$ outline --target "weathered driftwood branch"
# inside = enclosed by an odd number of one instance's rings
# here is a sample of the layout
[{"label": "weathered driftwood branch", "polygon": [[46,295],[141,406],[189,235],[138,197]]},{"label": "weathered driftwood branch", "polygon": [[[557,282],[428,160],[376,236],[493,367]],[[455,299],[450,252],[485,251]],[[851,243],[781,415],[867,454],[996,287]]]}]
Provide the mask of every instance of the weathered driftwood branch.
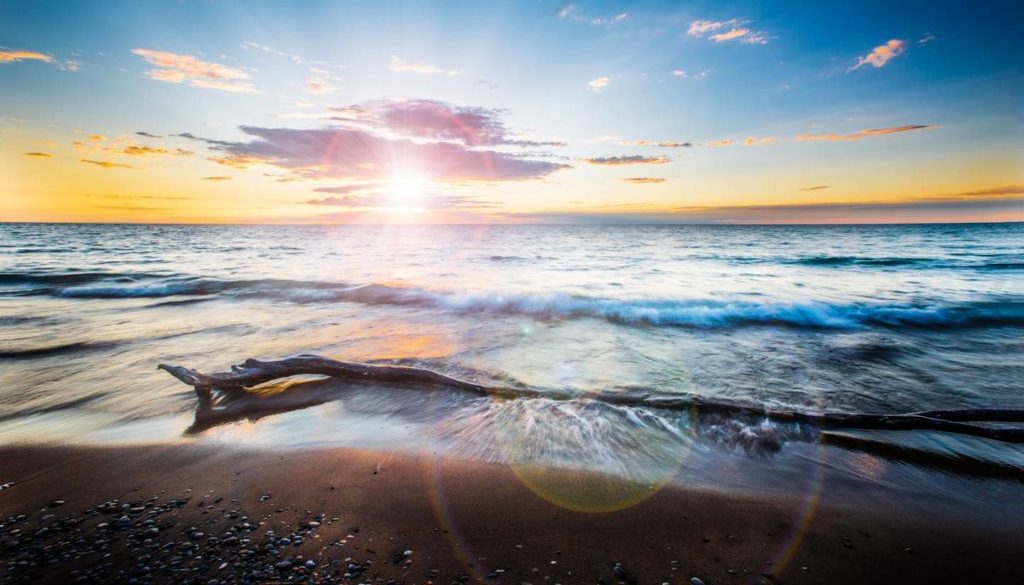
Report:
[{"label": "weathered driftwood branch", "polygon": [[303,355],[275,361],[249,359],[227,372],[204,374],[189,368],[164,364],[157,366],[184,383],[193,386],[200,399],[209,400],[212,390],[241,391],[273,380],[300,375],[316,375],[375,382],[449,388],[486,396],[513,398],[546,398],[559,400],[583,398],[619,405],[643,406],[697,412],[760,417],[778,421],[810,424],[822,429],[929,430],[969,435],[1013,443],[1024,443],[1024,429],[982,426],[970,422],[1024,422],[1024,410],[991,409],[939,410],[902,414],[820,413],[797,411],[768,410],[760,407],[688,397],[660,397],[628,392],[607,392],[582,394],[575,392],[539,391],[534,389],[491,386],[473,383],[421,368],[389,365],[376,365],[338,361],[318,356]]}]

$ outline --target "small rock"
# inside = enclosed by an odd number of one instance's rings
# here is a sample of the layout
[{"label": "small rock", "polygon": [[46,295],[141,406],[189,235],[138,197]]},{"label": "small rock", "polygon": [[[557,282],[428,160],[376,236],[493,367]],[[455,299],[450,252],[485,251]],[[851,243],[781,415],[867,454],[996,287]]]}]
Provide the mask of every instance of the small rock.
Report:
[{"label": "small rock", "polygon": [[705,584],[700,578],[696,577],[691,577],[691,581],[690,579],[692,585],[705,585]]}]

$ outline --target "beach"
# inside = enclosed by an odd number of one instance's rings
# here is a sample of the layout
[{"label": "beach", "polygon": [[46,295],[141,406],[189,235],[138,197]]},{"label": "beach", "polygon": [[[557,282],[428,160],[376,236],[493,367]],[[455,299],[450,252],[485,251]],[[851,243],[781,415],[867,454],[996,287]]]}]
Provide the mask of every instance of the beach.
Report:
[{"label": "beach", "polygon": [[[813,510],[801,498],[671,486],[656,489],[635,504],[617,510],[579,511],[556,505],[520,480],[520,474],[510,466],[419,455],[348,449],[269,451],[192,445],[131,447],[20,446],[2,448],[3,482],[15,482],[0,492],[1,580],[6,583],[123,582],[194,583],[275,581],[332,582],[345,578],[352,583],[691,583],[694,577],[705,583],[948,583],[1017,582],[1024,574],[1018,560],[1024,551],[1024,528],[1018,515],[996,516],[925,497],[908,497],[895,505],[881,506],[869,498],[832,500],[827,482]],[[621,480],[593,474],[546,469],[533,475],[570,486],[583,498],[589,491],[633,490]]]}]

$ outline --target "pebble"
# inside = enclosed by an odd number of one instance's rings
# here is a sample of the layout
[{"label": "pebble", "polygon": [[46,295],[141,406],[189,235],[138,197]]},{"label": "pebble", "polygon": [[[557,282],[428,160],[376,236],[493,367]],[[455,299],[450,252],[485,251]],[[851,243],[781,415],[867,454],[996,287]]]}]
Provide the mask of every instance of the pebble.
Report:
[{"label": "pebble", "polygon": [[690,581],[692,585],[705,585],[704,581],[697,577],[691,577]]}]

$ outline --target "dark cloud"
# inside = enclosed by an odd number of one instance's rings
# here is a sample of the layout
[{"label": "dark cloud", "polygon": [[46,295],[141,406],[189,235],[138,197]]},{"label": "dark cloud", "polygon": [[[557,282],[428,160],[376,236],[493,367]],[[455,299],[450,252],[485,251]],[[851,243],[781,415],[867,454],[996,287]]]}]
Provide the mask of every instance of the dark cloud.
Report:
[{"label": "dark cloud", "polygon": [[39,158],[52,158],[53,156],[52,154],[43,152],[27,152],[23,154],[28,157]]},{"label": "dark cloud", "polygon": [[463,107],[436,100],[413,99],[409,100],[381,100],[331,109],[339,114],[335,119],[366,124],[384,129],[402,136],[459,142],[468,146],[565,146],[564,142],[520,139],[510,134],[501,118],[502,110],[477,107]]},{"label": "dark cloud", "polygon": [[670,157],[651,157],[639,155],[632,155],[628,156],[619,156],[588,158],[583,160],[589,164],[600,165],[615,166],[641,164],[662,164],[670,162]]},{"label": "dark cloud", "polygon": [[120,168],[140,170],[140,167],[119,163],[116,163],[108,161],[101,161],[83,158],[79,161],[86,163],[98,166],[105,168]]},{"label": "dark cloud", "polygon": [[163,136],[154,134],[148,132],[142,131],[137,131],[135,134],[139,136],[150,138],[163,138]]},{"label": "dark cloud", "polygon": [[813,185],[815,186],[803,187],[805,188],[800,188],[800,191],[812,191],[821,190],[829,188],[829,186],[827,185]]},{"label": "dark cloud", "polygon": [[664,183],[667,180],[665,178],[657,177],[631,177],[622,179],[623,181],[631,183],[640,184]]}]

